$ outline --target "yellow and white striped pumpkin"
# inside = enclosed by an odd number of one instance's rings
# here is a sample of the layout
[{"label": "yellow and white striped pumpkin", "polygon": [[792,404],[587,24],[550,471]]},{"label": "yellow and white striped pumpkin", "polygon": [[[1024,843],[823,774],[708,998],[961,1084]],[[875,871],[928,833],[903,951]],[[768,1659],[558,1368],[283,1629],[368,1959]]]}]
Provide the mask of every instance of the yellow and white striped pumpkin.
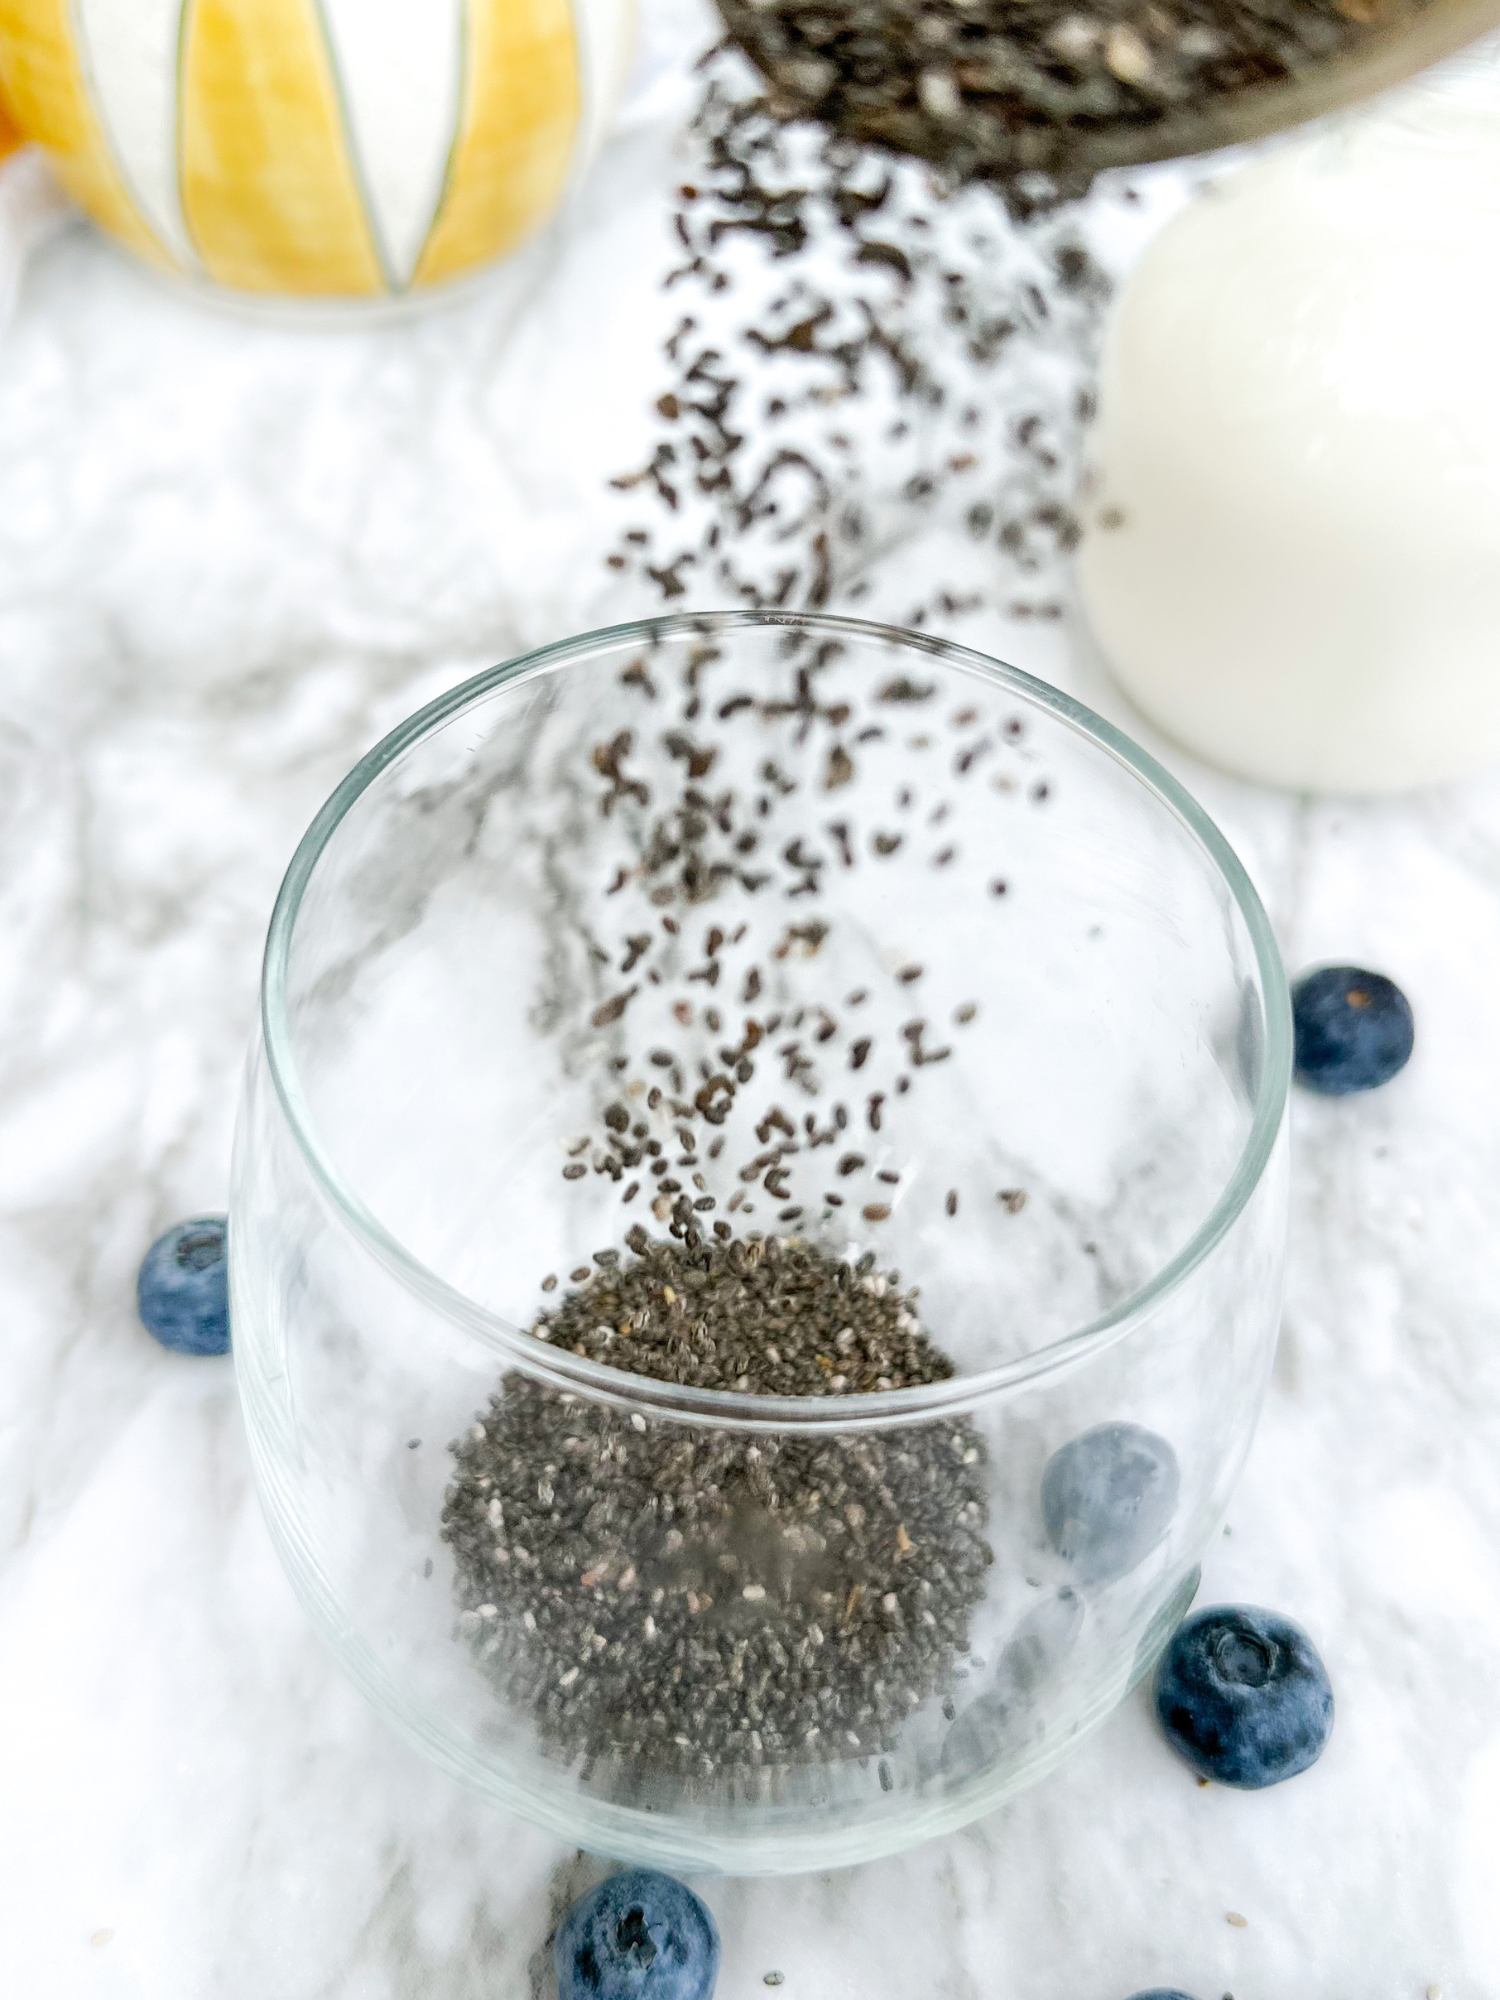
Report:
[{"label": "yellow and white striped pumpkin", "polygon": [[46,148],[65,187],[106,230],[156,266],[240,292],[308,298],[384,298],[446,283],[504,255],[550,218],[601,140],[628,62],[634,0],[0,0],[0,86],[19,131]]}]

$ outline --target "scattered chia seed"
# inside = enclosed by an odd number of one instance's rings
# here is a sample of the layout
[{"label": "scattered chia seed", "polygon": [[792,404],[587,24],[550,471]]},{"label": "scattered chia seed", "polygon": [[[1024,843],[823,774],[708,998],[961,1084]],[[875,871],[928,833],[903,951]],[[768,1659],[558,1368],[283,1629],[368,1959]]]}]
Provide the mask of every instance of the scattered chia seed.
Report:
[{"label": "scattered chia seed", "polygon": [[[945,1697],[989,1560],[983,1443],[968,1421],[944,1421],[880,1435],[745,1435],[629,1415],[510,1371],[478,1422],[451,1446],[457,1467],[443,1506],[443,1537],[454,1551],[461,1630],[506,1703],[530,1711],[545,1742],[621,1781],[864,1757],[894,1749],[902,1722],[931,1696]],[[952,1365],[925,1333],[896,1275],[839,1260],[805,1241],[772,1237],[692,1246],[646,1239],[631,1261],[602,1271],[535,1322],[536,1337],[636,1374],[693,1387],[830,1397],[948,1379]]]}]

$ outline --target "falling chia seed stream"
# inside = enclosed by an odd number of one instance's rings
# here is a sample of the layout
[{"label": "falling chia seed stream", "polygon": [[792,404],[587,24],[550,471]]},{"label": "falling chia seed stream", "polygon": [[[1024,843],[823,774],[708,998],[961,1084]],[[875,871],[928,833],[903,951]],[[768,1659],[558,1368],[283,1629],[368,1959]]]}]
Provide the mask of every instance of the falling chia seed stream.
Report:
[{"label": "falling chia seed stream", "polygon": [[[903,1200],[929,1200],[941,1219],[958,1214],[958,1189],[907,1190],[897,1151],[905,1102],[927,1074],[956,1062],[981,1005],[973,995],[930,995],[927,964],[898,954],[877,988],[823,991],[839,920],[823,889],[828,870],[945,871],[960,850],[963,789],[985,783],[1046,811],[1051,783],[1026,762],[1025,725],[984,690],[955,708],[909,671],[838,681],[843,643],[792,620],[780,633],[776,666],[747,689],[708,619],[626,663],[610,699],[631,703],[640,720],[578,749],[601,832],[591,909],[610,913],[612,949],[592,914],[584,927],[597,976],[584,1036],[599,1083],[597,1121],[559,1166],[563,1192],[586,1181],[618,1186],[624,1246],[602,1245],[531,1328],[537,1340],[617,1369],[694,1389],[835,1398],[943,1381],[953,1366],[919,1318],[919,1295],[870,1248]],[[455,1449],[442,1529],[455,1560],[461,1629],[508,1707],[531,1714],[544,1741],[619,1794],[636,1782],[887,1753],[904,1719],[930,1699],[947,1701],[988,1565],[984,1444],[967,1419],[920,1424],[887,1435],[719,1431],[613,1409],[511,1370]],[[976,886],[976,923],[1003,904],[1009,884],[997,875]],[[995,1188],[996,1213],[1016,1214],[1026,1191]],[[809,997],[768,1004],[798,980]]]},{"label": "falling chia seed stream", "polygon": [[[861,608],[895,535],[949,523],[971,552],[962,575],[934,576],[923,593],[893,607],[895,621],[917,629],[992,607],[1017,620],[1055,621],[1063,611],[1056,570],[1080,536],[1074,511],[1084,431],[1094,411],[1093,366],[1111,287],[1077,208],[1041,207],[1027,219],[1009,218],[986,186],[946,190],[925,170],[805,123],[788,125],[772,115],[750,65],[733,49],[710,55],[670,218],[676,260],[663,287],[682,306],[663,345],[666,379],[656,401],[657,439],[645,462],[613,482],[638,508],[604,560],[612,573],[671,610],[687,602],[783,609]],[[1111,198],[1130,206],[1128,186]]]},{"label": "falling chia seed stream", "polygon": [[[603,1244],[532,1325],[536,1339],[627,1372],[698,1389],[835,1398],[945,1380],[953,1365],[919,1319],[919,1295],[869,1247],[906,1193],[887,1141],[923,1072],[957,1060],[979,997],[931,994],[916,958],[890,967],[885,990],[818,991],[785,1004],[774,989],[833,955],[822,889],[831,869],[945,869],[959,850],[954,791],[987,781],[1045,810],[1049,780],[1027,764],[1022,720],[970,706],[933,714],[935,687],[904,671],[859,691],[826,692],[840,643],[788,627],[775,688],[734,686],[709,622],[679,667],[650,645],[618,677],[630,714],[579,755],[617,852],[585,897],[615,932],[579,926],[598,980],[578,1036],[599,1073],[597,1127],[569,1147],[564,1187],[605,1177],[620,1188],[625,1247]],[[460,1632],[505,1703],[531,1716],[544,1743],[612,1791],[827,1760],[874,1759],[882,1788],[901,1724],[928,1700],[948,1700],[989,1564],[984,1443],[965,1419],[876,1434],[720,1432],[619,1410],[510,1370],[459,1440],[441,1528],[455,1563]],[[645,467],[614,482],[665,517],[626,531],[608,562],[673,601],[696,586],[753,607],[820,608],[835,592],[857,600],[880,536],[871,472],[837,427],[841,403],[884,410],[886,445],[932,466],[905,476],[900,504],[929,512],[956,496],[970,536],[1024,585],[1077,538],[1065,501],[1090,400],[1081,379],[1107,285],[1073,229],[1045,216],[1024,229],[961,198],[942,203],[916,170],[820,133],[783,129],[752,90],[740,57],[711,57],[695,132],[701,160],[673,218],[687,258],[666,281],[698,295],[666,343],[677,384],[658,399],[663,438]],[[990,441],[978,381],[1029,342],[1056,351],[1034,377],[1037,404]],[[870,777],[876,746],[942,758],[943,785]],[[751,325],[724,324],[724,294],[741,301],[748,275],[772,282]],[[997,869],[981,900],[1002,909],[1010,884]],[[1010,613],[1055,616],[1055,602],[1019,599]],[[776,744],[796,744],[805,776],[790,776]],[[1006,1186],[992,1198],[1014,1215],[1026,1190]],[[816,281],[803,273],[809,243],[824,251]],[[937,1214],[955,1217],[959,1193],[937,1192]]]}]

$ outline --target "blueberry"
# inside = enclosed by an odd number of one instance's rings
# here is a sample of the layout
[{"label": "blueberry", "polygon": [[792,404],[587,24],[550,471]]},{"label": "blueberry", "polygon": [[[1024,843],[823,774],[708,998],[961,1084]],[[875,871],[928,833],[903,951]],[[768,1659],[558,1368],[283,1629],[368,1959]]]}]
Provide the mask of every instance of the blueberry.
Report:
[{"label": "blueberry", "polygon": [[1292,987],[1296,1076],[1303,1085],[1323,1095],[1342,1095],[1372,1089],[1389,1081],[1406,1065],[1414,1045],[1414,1026],[1411,1008],[1402,991],[1386,976],[1349,966],[1329,966],[1304,975]]},{"label": "blueberry", "polygon": [[230,1346],[226,1259],[227,1217],[206,1215],[178,1223],[150,1246],[137,1275],[137,1305],[142,1324],[165,1348],[195,1355],[221,1355]]},{"label": "blueberry", "polygon": [[562,1923],[556,1939],[555,1960],[560,2000],[709,2000],[717,1980],[720,1946],[714,1919],[700,1899],[675,1878],[647,1869],[628,1869],[609,1878],[573,1905]]},{"label": "blueberry", "polygon": [[1033,1608],[1020,1622],[1000,1656],[987,1690],[960,1713],[945,1737],[940,1760],[944,1775],[960,1781],[989,1768],[1038,1733],[1037,1701],[1076,1644],[1085,1616],[1083,1603],[1073,1589],[1066,1587]]},{"label": "blueberry", "polygon": [[1292,1621],[1256,1607],[1214,1607],[1193,1615],[1182,1625],[1163,1656],[1156,1682],[1156,1712],[1170,1743],[1200,1775],[1244,1790],[1278,1783],[1308,1768],[1320,1756],[1332,1728],[1334,1701],[1326,1670],[1308,1636]]},{"label": "blueberry", "polygon": [[1092,1428],[1059,1449],[1046,1464],[1041,1483],[1041,1500],[1045,1529],[1055,1549],[1070,1563],[1080,1583],[1089,1585],[1113,1582],[1140,1563],[1168,1530],[1178,1495],[1179,1475],[1175,1454],[1166,1440],[1136,1424],[1116,1422]]}]

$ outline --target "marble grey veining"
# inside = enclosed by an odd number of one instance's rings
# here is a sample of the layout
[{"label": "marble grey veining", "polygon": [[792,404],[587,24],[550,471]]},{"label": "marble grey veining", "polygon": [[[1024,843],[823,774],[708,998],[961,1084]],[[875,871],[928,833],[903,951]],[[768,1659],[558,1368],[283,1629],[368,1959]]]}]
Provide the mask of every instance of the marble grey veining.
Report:
[{"label": "marble grey veining", "polygon": [[[337,779],[386,727],[463,674],[526,646],[651,606],[610,580],[598,556],[626,515],[607,478],[644,457],[665,310],[656,293],[678,92],[647,89],[564,235],[535,256],[524,312],[489,291],[406,325],[314,333],[222,317],[160,289],[75,225],[33,256],[0,352],[0,1990],[21,2000],[547,2000],[551,1925],[600,1865],[479,1806],[390,1737],[322,1653],[278,1572],[254,1500],[229,1366],[164,1356],[135,1325],[131,1281],[144,1243],[177,1215],[224,1204],[230,1129],[269,905],[297,837]],[[1072,688],[1163,753],[1225,828],[1262,890],[1290,965],[1346,955],[1392,972],[1413,997],[1420,1041],[1408,1073],[1367,1101],[1296,1101],[1292,1255],[1284,1334],[1265,1418],[1202,1595],[1272,1603],[1306,1622],[1325,1650],[1340,1704],[1330,1751],[1307,1777],[1259,1796],[1204,1789],[1163,1749],[1139,1692],[1054,1778],[986,1822],[894,1861],[829,1877],[704,1885],[725,1934],[722,2000],[747,2000],[778,1969],[785,2000],[1115,2000],[1153,1982],[1244,2000],[1500,1995],[1500,823],[1500,779],[1382,805],[1291,799],[1239,785],[1158,744],[1102,673],[1082,632],[981,614],[954,630]],[[976,558],[914,522],[860,609],[899,608],[913,574]]]}]

